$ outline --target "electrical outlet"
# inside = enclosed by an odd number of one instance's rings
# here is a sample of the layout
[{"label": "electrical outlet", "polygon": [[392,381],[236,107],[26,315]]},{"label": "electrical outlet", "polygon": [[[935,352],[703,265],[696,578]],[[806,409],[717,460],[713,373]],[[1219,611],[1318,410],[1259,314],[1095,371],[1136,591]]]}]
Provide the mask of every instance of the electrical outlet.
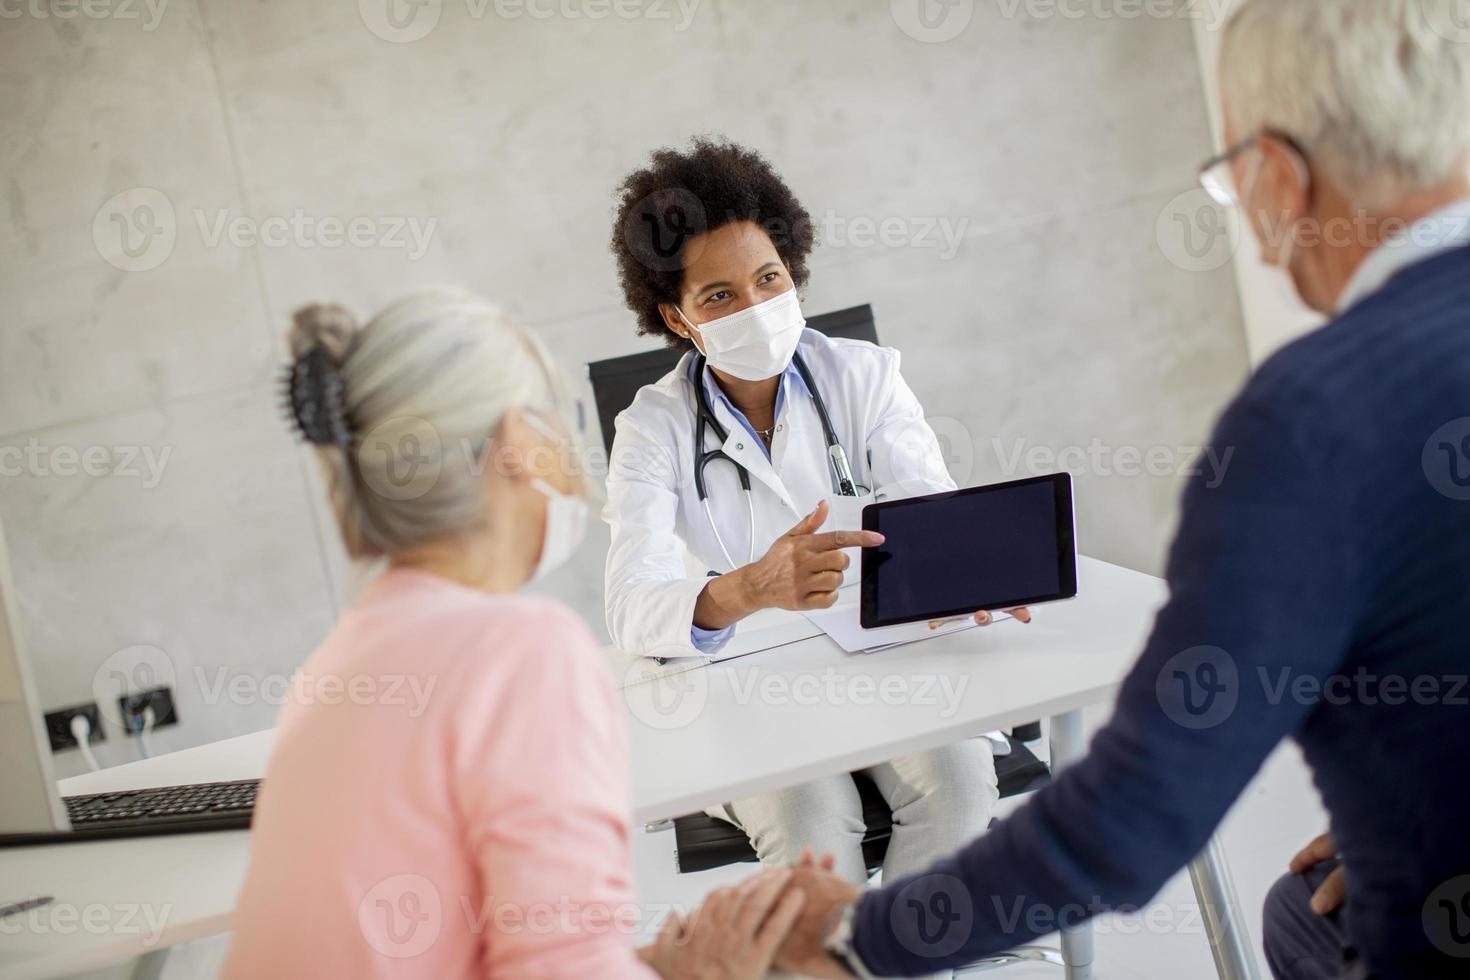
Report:
[{"label": "electrical outlet", "polygon": [[144,710],[151,706],[154,714],[153,729],[177,724],[178,720],[171,691],[166,685],[124,695],[118,698],[119,715],[127,732],[131,733],[139,731],[142,727]]},{"label": "electrical outlet", "polygon": [[89,702],[45,713],[45,724],[53,752],[76,747],[78,743],[70,728],[72,717],[79,715],[86,715],[91,727],[89,741],[93,744],[106,740],[106,734],[96,702]]}]

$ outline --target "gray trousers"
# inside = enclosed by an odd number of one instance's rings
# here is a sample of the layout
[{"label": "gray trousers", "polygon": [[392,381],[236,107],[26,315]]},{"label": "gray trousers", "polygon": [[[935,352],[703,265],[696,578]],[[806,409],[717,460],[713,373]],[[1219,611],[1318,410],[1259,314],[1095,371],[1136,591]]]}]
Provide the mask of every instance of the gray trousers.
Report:
[{"label": "gray trousers", "polygon": [[1312,911],[1309,904],[1311,897],[1340,862],[1334,859],[1319,864],[1302,875],[1288,874],[1279,879],[1267,895],[1263,913],[1263,946],[1269,966],[1276,980],[1345,980],[1351,975],[1352,952],[1338,911],[1324,917]]},{"label": "gray trousers", "polygon": [[[993,755],[989,740],[977,737],[933,751],[904,756],[866,770],[892,811],[894,827],[882,870],[886,882],[924,869],[939,858],[951,854],[986,830],[999,795]],[[831,852],[836,858],[835,872],[860,886],[867,878],[861,844],[866,829],[858,789],[851,774],[840,774],[728,804],[724,815],[745,830],[764,865],[793,864],[808,845],[819,855]]]}]

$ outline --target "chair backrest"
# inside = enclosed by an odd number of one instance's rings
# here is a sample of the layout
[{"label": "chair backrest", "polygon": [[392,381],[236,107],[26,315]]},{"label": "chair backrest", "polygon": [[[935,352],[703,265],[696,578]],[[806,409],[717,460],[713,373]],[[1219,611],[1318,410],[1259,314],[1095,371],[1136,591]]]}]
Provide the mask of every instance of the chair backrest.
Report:
[{"label": "chair backrest", "polygon": [[[657,381],[674,368],[682,355],[680,351],[665,347],[660,349],[593,362],[588,365],[588,375],[592,386],[605,449],[610,452],[614,438],[616,416],[631,403],[640,389]],[[830,337],[878,342],[876,327],[871,305],[858,306],[808,318],[806,326]]]}]

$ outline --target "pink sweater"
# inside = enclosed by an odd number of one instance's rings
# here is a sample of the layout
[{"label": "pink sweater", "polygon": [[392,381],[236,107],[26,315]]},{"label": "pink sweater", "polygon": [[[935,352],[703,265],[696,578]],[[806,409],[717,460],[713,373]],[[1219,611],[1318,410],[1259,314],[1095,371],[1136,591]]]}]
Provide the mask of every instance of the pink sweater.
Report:
[{"label": "pink sweater", "polygon": [[222,977],[249,980],[300,978],[654,977],[633,952],[632,930],[639,917],[630,876],[626,747],[621,713],[595,639],[568,609],[548,599],[483,594],[424,573],[392,569],[370,587],[298,673],[284,706],[255,817],[250,866],[234,922],[234,936]]}]

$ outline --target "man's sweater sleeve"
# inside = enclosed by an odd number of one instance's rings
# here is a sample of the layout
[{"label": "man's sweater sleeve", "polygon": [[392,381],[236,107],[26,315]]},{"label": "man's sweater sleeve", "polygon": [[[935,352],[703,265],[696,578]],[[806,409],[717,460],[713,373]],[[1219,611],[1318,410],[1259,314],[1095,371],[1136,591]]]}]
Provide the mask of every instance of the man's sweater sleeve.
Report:
[{"label": "man's sweater sleeve", "polygon": [[954,967],[1035,939],[1109,908],[1141,905],[1196,854],[1275,745],[1298,730],[1312,707],[1291,684],[1305,675],[1324,681],[1341,665],[1357,611],[1357,557],[1345,488],[1328,477],[1334,452],[1321,438],[1287,424],[1291,409],[1240,401],[1225,414],[1213,440],[1214,460],[1228,460],[1222,481],[1208,464],[1190,480],[1167,574],[1171,594],[1144,652],[1122,686],[1114,716],[1095,738],[1089,754],[991,832],[931,868],[863,896],[856,914],[855,949],[873,974],[911,977]]}]

